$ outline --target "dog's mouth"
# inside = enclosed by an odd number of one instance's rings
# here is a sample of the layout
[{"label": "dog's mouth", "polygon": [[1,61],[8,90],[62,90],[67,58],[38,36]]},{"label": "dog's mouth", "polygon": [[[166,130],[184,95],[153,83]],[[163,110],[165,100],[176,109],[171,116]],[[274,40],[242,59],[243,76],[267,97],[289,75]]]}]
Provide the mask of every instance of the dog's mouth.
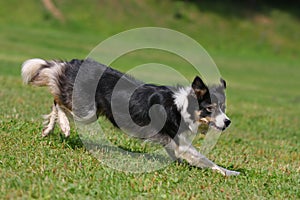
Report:
[{"label": "dog's mouth", "polygon": [[214,123],[212,122],[208,124],[209,126],[215,129],[220,131],[224,131],[226,129],[225,125],[224,127],[219,127]]},{"label": "dog's mouth", "polygon": [[[211,119],[213,118],[202,118],[198,121],[202,124],[200,125],[201,129],[208,129],[208,127],[212,127],[214,129],[219,131],[223,131],[227,128],[226,126],[222,127],[217,126],[215,122]],[[201,132],[203,132],[202,130]]]},{"label": "dog's mouth", "polygon": [[211,127],[214,129],[219,131],[223,131],[231,124],[231,120],[227,117],[225,113],[224,113],[219,110],[220,112],[205,116],[201,116],[201,110],[199,113],[195,113],[200,115],[196,116],[198,117],[198,121],[200,124],[201,125],[208,125],[206,126]]}]

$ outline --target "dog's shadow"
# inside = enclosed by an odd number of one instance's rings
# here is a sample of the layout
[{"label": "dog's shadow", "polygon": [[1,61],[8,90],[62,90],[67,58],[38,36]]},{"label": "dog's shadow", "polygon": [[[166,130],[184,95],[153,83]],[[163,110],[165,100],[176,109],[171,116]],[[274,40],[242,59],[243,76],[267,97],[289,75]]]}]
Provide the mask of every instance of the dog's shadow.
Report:
[{"label": "dog's shadow", "polygon": [[[63,134],[60,134],[61,141],[65,143],[71,148],[74,150],[79,149],[83,149],[83,148],[90,152],[100,152],[98,151],[104,152],[108,152],[111,154],[118,154],[121,156],[129,156],[132,158],[137,158],[138,154],[143,154],[143,159],[145,159],[145,161],[153,161],[153,154],[147,152],[141,151],[134,151],[129,148],[126,148],[122,146],[116,145],[115,147],[114,145],[100,144],[94,141],[90,140],[85,140],[83,144],[82,140],[78,134],[74,134],[74,136],[66,138]],[[155,154],[155,158],[156,162],[166,162],[166,156],[158,154]]]},{"label": "dog's shadow", "polygon": [[65,137],[61,132],[60,134],[60,138],[61,142],[65,143],[71,148],[74,150],[79,149],[85,148],[83,143],[81,139],[78,134],[74,134],[70,137]]},{"label": "dog's shadow", "polygon": [[[61,141],[65,143],[71,148],[74,150],[79,149],[85,149],[88,151],[102,151],[109,152],[112,154],[116,153],[120,154],[124,156],[131,156],[131,158],[136,158],[135,154],[138,153],[144,153],[143,158],[147,161],[152,161],[153,157],[149,154],[146,153],[148,152],[132,151],[131,149],[122,147],[123,146],[117,146],[101,144],[95,142],[90,140],[91,141],[86,141],[83,143],[79,135],[77,134],[73,134],[73,136],[68,138],[64,137],[64,135],[60,134]],[[218,165],[229,170],[232,170],[240,172],[240,176],[250,176],[250,175],[255,173],[254,171],[245,169],[246,168],[237,168],[232,165],[226,166],[222,165]],[[192,169],[198,168],[199,167],[192,166],[185,161],[179,160],[172,160],[175,161],[173,162],[181,165],[186,166],[191,170]],[[166,158],[165,156],[160,155],[156,155],[155,157],[156,161],[161,162],[165,162]],[[211,169],[205,169],[205,171],[209,171]]]}]

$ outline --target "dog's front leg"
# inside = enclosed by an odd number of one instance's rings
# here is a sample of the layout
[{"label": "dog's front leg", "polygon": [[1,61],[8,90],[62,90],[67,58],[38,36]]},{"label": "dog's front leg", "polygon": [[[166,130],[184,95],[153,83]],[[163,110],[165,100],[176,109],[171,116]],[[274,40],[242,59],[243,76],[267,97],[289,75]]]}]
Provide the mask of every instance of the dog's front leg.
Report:
[{"label": "dog's front leg", "polygon": [[215,170],[225,176],[239,175],[239,172],[228,170],[217,165],[213,162],[211,161],[199,152],[191,145],[187,146],[179,146],[177,154],[177,156],[181,158],[186,160],[188,163],[194,166],[201,168],[210,168],[213,170]]},{"label": "dog's front leg", "polygon": [[177,157],[186,160],[190,165],[195,166],[201,168],[210,168],[217,171],[225,176],[239,175],[239,172],[228,170],[217,165],[213,162],[211,161],[199,152],[198,152],[196,148],[192,146],[190,139],[189,141],[189,136],[191,136],[189,132],[185,132],[177,136],[176,140],[178,145],[175,149],[176,158]]}]

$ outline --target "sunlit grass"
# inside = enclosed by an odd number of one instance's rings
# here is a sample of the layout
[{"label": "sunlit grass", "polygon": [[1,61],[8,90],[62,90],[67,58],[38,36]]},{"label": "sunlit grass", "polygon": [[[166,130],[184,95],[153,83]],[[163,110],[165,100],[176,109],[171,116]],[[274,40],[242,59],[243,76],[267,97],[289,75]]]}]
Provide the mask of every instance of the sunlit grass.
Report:
[{"label": "sunlit grass", "polygon": [[[298,58],[299,50],[299,39],[296,33],[299,29],[299,22],[293,17],[280,11],[272,12],[267,17],[271,24],[261,24],[253,19],[245,19],[225,18],[212,12],[199,12],[193,4],[180,11],[185,15],[183,19],[174,19],[170,13],[175,12],[176,8],[167,1],[156,6],[153,2],[148,6],[144,3],[136,3],[129,8],[136,12],[140,9],[145,13],[134,24],[134,20],[126,25],[125,21],[131,18],[120,4],[117,9],[120,13],[115,15],[106,11],[106,18],[101,13],[94,16],[90,13],[80,15],[81,7],[74,7],[77,12],[67,7],[74,4],[64,0],[60,5],[69,16],[69,24],[65,25],[57,23],[43,11],[33,13],[42,6],[28,0],[28,12],[32,12],[32,20],[28,21],[20,6],[15,11],[15,16],[1,19],[0,75],[0,199],[88,199],[209,199],[300,199],[300,169],[299,153],[300,145],[299,119],[300,111],[299,77],[300,71]],[[42,120],[41,115],[49,113],[52,100],[46,88],[39,88],[24,86],[20,76],[21,63],[28,58],[36,57],[61,59],[84,58],[97,44],[108,36],[132,27],[153,25],[173,28],[192,36],[206,48],[212,56],[227,83],[228,114],[233,122],[231,126],[220,138],[214,149],[207,156],[222,166],[242,172],[240,176],[227,178],[208,170],[202,170],[183,164],[174,163],[154,172],[138,174],[133,174],[112,169],[99,161],[86,150],[76,131],[76,127],[73,122],[70,139],[65,139],[57,127],[52,135],[46,138],[41,138]],[[190,82],[195,75],[195,71],[183,60],[173,55],[156,51],[141,51],[122,57],[112,65],[122,71],[126,71],[138,65],[151,62],[161,62],[183,73]],[[156,147],[128,137],[115,128],[105,119],[101,117],[100,122],[107,137],[112,144],[132,152],[154,151]],[[20,1],[10,1],[10,7],[3,1],[1,5],[11,10]],[[202,139],[194,141],[196,147],[200,148]],[[101,9],[101,4],[94,8],[90,5],[85,6],[90,9]],[[147,8],[152,9],[150,13],[146,13]]]}]

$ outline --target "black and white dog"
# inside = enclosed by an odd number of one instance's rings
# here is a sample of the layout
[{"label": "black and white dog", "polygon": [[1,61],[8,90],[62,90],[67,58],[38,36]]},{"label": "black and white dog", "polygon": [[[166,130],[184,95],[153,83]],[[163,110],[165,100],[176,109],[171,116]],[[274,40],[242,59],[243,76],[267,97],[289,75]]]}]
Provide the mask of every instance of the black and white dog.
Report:
[{"label": "black and white dog", "polygon": [[[236,175],[240,172],[231,171],[218,166],[196,150],[187,139],[188,135],[192,133],[196,135],[199,126],[205,124],[222,131],[226,129],[230,124],[230,120],[225,113],[225,95],[224,91],[226,87],[225,81],[221,79],[219,84],[207,86],[197,75],[190,87],[175,87],[159,86],[151,84],[146,84],[118,71],[89,59],[83,60],[74,59],[69,62],[57,61],[47,61],[40,59],[31,59],[24,62],[22,66],[22,75],[24,83],[39,86],[48,86],[54,98],[54,102],[51,113],[46,118],[46,124],[41,135],[46,136],[54,129],[56,121],[67,138],[70,133],[70,128],[68,119],[68,115],[82,119],[87,122],[96,121],[99,115],[104,115],[117,127],[133,132],[135,137],[150,140],[159,143],[164,146],[166,150],[173,158],[186,160],[190,164],[202,168],[210,168],[219,172],[226,176]],[[85,84],[85,86],[80,86],[76,90],[75,82],[78,75],[82,69],[85,78],[79,82]],[[78,101],[81,105],[74,107],[74,96],[75,89],[78,99],[90,96],[90,102],[85,101]],[[97,81],[92,90],[94,93],[91,95],[85,92],[94,81]]]}]

